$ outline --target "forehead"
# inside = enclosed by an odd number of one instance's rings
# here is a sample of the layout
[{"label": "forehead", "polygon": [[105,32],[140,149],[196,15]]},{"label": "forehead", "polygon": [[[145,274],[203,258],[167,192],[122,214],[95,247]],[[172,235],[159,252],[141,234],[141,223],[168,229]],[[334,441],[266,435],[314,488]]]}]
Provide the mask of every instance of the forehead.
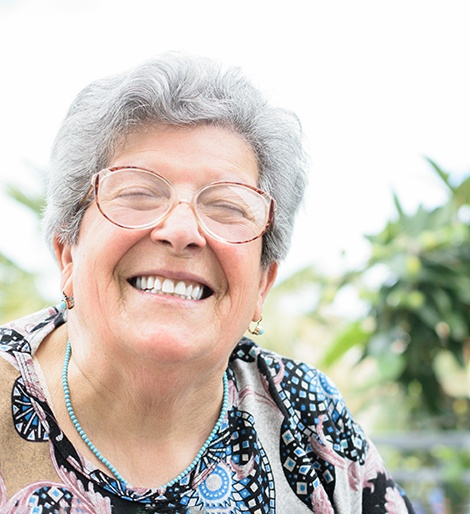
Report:
[{"label": "forehead", "polygon": [[228,129],[212,125],[200,125],[193,127],[179,127],[164,125],[143,126],[124,137],[110,161],[109,166],[139,166],[152,169],[164,175],[183,173],[189,174],[193,177],[204,177],[205,181],[228,180],[242,181],[254,185],[258,183],[258,163],[256,155],[250,144],[237,134]]}]

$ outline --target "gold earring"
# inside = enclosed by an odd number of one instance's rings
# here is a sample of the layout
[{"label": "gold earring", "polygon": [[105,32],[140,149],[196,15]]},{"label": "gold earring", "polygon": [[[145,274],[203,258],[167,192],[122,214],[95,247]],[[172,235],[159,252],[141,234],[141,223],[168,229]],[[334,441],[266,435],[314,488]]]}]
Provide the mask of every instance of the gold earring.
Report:
[{"label": "gold earring", "polygon": [[74,298],[73,296],[68,296],[64,293],[66,292],[62,292],[63,296],[63,300],[62,302],[63,308],[65,308],[69,310],[73,309],[74,305],[75,305]]},{"label": "gold earring", "polygon": [[258,319],[255,323],[255,327],[253,329],[250,327],[248,327],[248,330],[251,334],[256,335],[261,335],[264,333],[264,329],[263,328],[260,324],[262,321],[262,316],[260,316],[259,321]]}]

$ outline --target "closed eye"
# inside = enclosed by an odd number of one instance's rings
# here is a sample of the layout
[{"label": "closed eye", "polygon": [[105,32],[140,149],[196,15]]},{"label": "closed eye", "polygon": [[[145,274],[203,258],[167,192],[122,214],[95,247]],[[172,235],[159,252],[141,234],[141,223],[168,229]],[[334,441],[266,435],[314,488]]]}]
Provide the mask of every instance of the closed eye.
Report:
[{"label": "closed eye", "polygon": [[220,202],[207,204],[200,206],[202,209],[205,215],[212,218],[216,218],[220,220],[241,220],[250,218],[249,211],[239,204],[237,204],[225,201]]}]

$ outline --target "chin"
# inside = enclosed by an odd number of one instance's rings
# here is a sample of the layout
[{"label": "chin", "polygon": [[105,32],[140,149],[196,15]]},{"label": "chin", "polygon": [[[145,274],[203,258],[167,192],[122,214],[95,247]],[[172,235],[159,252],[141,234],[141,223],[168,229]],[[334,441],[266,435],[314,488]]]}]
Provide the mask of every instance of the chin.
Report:
[{"label": "chin", "polygon": [[[157,331],[150,333],[139,333],[139,339],[132,344],[133,353],[150,365],[176,364],[183,364],[201,358],[209,349],[209,347],[203,348],[194,341],[194,328],[189,334],[181,330],[176,330],[170,333],[167,332]],[[127,340],[127,345],[131,342]]]}]

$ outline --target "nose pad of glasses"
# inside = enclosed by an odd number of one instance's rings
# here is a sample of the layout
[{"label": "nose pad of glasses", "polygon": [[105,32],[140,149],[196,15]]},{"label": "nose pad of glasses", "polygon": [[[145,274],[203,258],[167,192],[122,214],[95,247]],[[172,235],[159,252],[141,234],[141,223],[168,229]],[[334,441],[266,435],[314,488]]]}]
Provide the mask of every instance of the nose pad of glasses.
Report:
[{"label": "nose pad of glasses", "polygon": [[[178,200],[168,212],[164,219],[152,230],[153,238],[167,241],[173,246],[182,244],[185,246],[196,246],[200,247],[205,245],[206,241],[204,231],[193,207],[189,201],[185,200]],[[179,207],[187,206],[186,212]]]}]

